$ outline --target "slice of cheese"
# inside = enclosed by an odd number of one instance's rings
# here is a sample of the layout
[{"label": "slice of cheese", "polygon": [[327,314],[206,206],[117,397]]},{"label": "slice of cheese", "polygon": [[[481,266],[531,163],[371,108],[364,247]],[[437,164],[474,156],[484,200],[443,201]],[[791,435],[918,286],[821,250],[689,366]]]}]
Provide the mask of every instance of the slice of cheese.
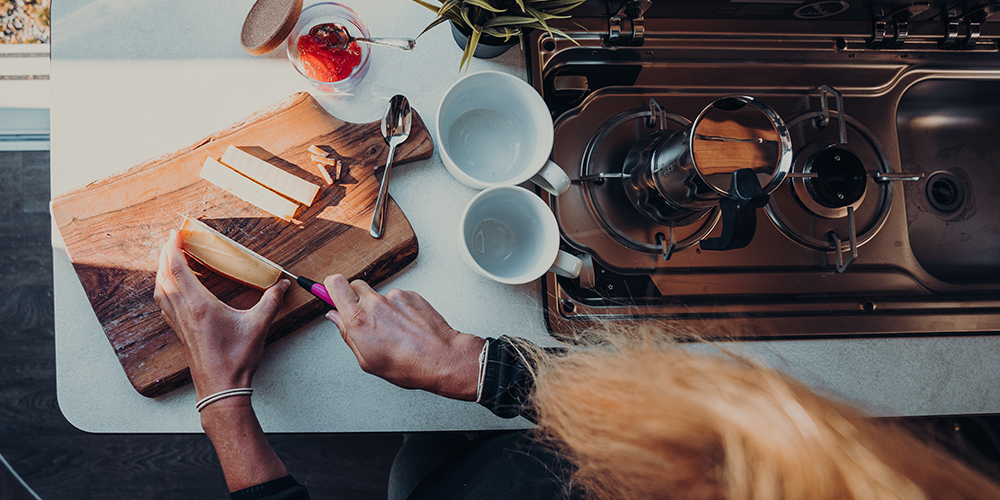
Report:
[{"label": "slice of cheese", "polygon": [[334,158],[329,158],[325,156],[315,155],[311,155],[311,159],[315,162],[320,163],[331,166],[335,166],[338,160]]},{"label": "slice of cheese", "polygon": [[312,204],[319,190],[318,186],[289,173],[234,146],[230,145],[220,160],[224,164],[260,184],[288,198],[308,206]]},{"label": "slice of cheese", "polygon": [[200,175],[204,179],[263,210],[287,221],[291,220],[299,205],[279,195],[209,156],[205,161]]},{"label": "slice of cheese", "polygon": [[316,167],[320,174],[323,178],[327,185],[333,185],[334,179],[330,175],[327,169],[327,165],[320,163],[315,163]]},{"label": "slice of cheese", "polygon": [[248,253],[241,247],[219,237],[192,220],[186,218],[179,232],[182,239],[184,251],[206,266],[223,275],[250,286],[262,290],[276,283],[281,274],[279,270]]}]

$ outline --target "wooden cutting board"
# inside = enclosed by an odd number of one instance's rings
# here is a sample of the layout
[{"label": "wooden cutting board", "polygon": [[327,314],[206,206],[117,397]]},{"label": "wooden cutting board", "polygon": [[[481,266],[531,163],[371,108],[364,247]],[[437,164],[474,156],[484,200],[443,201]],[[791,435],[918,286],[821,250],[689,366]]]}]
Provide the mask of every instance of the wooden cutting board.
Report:
[{"label": "wooden cutting board", "polygon": [[[415,260],[418,248],[416,237],[404,214],[391,198],[386,208],[385,235],[376,241],[368,232],[379,185],[373,170],[383,167],[389,150],[380,133],[380,123],[352,124],[331,116],[307,93],[298,93],[186,148],[61,195],[52,201],[52,213],[78,276],[116,354],[135,390],[147,397],[160,396],[191,381],[180,341],[163,320],[153,295],[159,253],[171,229],[179,229],[184,215],[197,218],[292,272],[319,281],[335,272],[377,284]],[[232,144],[322,187],[314,205],[300,208],[291,224],[272,216],[198,177],[205,157],[219,158]],[[267,338],[270,344],[328,311],[327,305],[293,284]],[[206,286],[225,302],[240,309],[254,305],[262,293],[223,278],[194,263]],[[395,164],[431,157],[434,144],[422,120],[415,112],[411,135],[395,152]],[[310,160],[309,145],[331,145],[345,168],[341,182],[327,187]]]}]

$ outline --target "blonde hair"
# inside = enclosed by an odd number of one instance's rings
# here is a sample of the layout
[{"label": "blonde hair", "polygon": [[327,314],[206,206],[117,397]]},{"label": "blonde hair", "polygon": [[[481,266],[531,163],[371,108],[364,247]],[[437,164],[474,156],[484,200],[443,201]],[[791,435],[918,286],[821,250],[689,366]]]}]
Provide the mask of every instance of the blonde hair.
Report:
[{"label": "blonde hair", "polygon": [[605,328],[582,335],[586,347],[570,349],[565,355],[531,354],[536,374],[533,401],[540,439],[550,443],[576,467],[571,482],[592,497],[612,499],[680,498],[687,499],[954,499],[1000,498],[1000,486],[894,425],[867,418],[850,406],[820,396],[802,384],[758,362],[720,350],[718,355],[698,355],[678,347],[675,329],[649,324],[610,332]]}]

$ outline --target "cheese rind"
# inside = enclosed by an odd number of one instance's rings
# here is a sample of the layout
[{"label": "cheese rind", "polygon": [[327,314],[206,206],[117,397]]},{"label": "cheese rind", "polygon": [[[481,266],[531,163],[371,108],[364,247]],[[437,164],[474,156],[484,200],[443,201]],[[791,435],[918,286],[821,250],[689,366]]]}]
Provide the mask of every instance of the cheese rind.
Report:
[{"label": "cheese rind", "polygon": [[312,204],[319,190],[319,186],[289,173],[234,146],[230,145],[220,160],[224,164],[260,184],[286,197],[308,206]]},{"label": "cheese rind", "polygon": [[182,239],[184,251],[201,263],[215,271],[225,276],[258,289],[263,290],[276,283],[281,274],[279,270],[243,250],[243,248],[221,238],[186,218],[179,232]]},{"label": "cheese rind", "polygon": [[279,195],[214,159],[208,156],[205,161],[200,175],[204,179],[257,207],[287,221],[291,220],[299,205]]}]

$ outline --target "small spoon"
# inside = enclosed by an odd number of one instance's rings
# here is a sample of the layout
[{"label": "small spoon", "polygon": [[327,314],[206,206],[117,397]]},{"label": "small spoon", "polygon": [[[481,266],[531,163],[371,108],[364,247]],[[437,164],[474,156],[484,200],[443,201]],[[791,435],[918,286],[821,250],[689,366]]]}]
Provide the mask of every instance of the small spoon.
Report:
[{"label": "small spoon", "polygon": [[376,239],[382,237],[384,225],[384,211],[387,195],[387,190],[393,158],[396,147],[407,139],[411,131],[412,119],[411,109],[407,99],[401,95],[395,95],[390,100],[381,124],[381,131],[389,148],[387,160],[377,199],[370,229],[370,234]]},{"label": "small spoon", "polygon": [[370,44],[395,48],[400,50],[409,51],[413,49],[415,45],[415,39],[391,38],[357,38],[350,35],[345,26],[339,23],[327,23],[313,28],[310,34],[326,41],[332,49],[341,50],[346,49],[350,42],[357,41]]}]

